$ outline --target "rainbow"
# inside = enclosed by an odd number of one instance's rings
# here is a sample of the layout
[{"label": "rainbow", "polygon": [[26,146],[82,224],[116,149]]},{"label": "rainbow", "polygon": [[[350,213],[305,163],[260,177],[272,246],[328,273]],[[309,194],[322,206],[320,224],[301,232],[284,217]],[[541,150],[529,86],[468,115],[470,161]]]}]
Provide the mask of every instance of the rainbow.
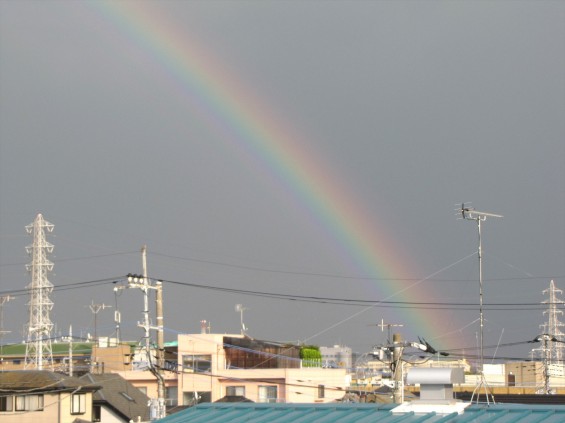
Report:
[{"label": "rainbow", "polygon": [[[353,190],[342,185],[336,175],[317,160],[315,152],[308,151],[301,135],[293,132],[291,125],[269,114],[270,109],[245,86],[231,75],[221,71],[226,68],[212,53],[176,32],[175,26],[160,15],[155,3],[137,2],[88,2],[106,20],[111,21],[119,33],[136,47],[141,49],[181,86],[213,128],[224,132],[225,139],[235,143],[248,154],[256,158],[258,166],[276,178],[326,231],[347,259],[361,272],[377,280],[381,300],[420,301],[431,296],[416,284],[408,286],[398,281],[408,277],[412,261],[402,253],[402,248],[395,244],[393,235],[383,226],[376,227],[376,217],[368,213],[359,199],[352,196]],[[406,323],[412,324],[429,336],[437,335],[437,329],[430,328],[444,319],[437,310],[426,310],[424,316],[422,310],[403,309],[401,319]]]}]

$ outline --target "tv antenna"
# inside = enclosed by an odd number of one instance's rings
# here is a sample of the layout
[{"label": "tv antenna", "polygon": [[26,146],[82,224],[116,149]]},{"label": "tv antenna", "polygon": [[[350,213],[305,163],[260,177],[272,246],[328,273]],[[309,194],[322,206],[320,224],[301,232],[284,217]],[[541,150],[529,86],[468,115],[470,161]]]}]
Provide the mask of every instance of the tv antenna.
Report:
[{"label": "tv antenna", "polygon": [[244,311],[249,310],[249,309],[245,307],[241,304],[236,304],[235,307],[235,311],[240,313],[241,333],[241,335],[246,335],[246,333],[248,329],[245,325],[243,321],[243,315]]},{"label": "tv antenna", "polygon": [[381,318],[381,323],[376,325],[377,326],[381,328],[381,332],[384,332],[385,327],[387,328],[387,332],[388,336],[387,338],[387,342],[389,345],[392,341],[391,334],[391,328],[394,327],[401,327],[405,326],[403,324],[385,323],[384,318]]},{"label": "tv antenna", "polygon": [[471,220],[477,222],[478,236],[478,250],[479,272],[479,318],[480,322],[479,339],[479,368],[480,378],[471,398],[471,403],[476,393],[477,395],[477,403],[479,400],[480,392],[480,388],[484,386],[487,403],[490,403],[490,398],[494,404],[494,396],[489,392],[489,388],[484,375],[484,335],[483,292],[482,247],[481,223],[487,219],[487,217],[502,218],[502,215],[486,212],[476,210],[465,203],[461,203],[460,209],[457,209],[461,215],[460,219],[467,220]]},{"label": "tv antenna", "polygon": [[110,307],[112,306],[101,303],[103,304],[95,304],[93,300],[92,301],[90,305],[88,305],[88,306],[93,314],[94,314],[94,341],[97,345],[98,341],[97,328],[97,316],[100,311],[105,309],[106,308],[112,308]]}]

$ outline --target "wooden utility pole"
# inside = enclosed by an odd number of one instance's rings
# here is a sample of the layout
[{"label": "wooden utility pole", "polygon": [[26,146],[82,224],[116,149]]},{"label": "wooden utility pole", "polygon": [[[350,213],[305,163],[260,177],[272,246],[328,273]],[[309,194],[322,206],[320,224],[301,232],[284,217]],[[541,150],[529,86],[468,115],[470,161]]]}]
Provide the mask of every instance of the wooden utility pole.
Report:
[{"label": "wooden utility pole", "polygon": [[397,334],[393,334],[393,372],[394,384],[393,399],[394,403],[399,404],[403,403],[403,369],[401,360],[403,347],[402,338],[400,334],[396,333]]}]

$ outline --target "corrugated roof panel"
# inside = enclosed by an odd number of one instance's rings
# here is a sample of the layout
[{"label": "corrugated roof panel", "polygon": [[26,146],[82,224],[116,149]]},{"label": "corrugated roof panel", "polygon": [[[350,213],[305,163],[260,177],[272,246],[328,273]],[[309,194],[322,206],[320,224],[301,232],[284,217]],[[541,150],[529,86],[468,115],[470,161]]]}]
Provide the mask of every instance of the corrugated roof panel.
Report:
[{"label": "corrugated roof panel", "polygon": [[[253,422],[256,423],[269,423],[274,422],[279,423],[281,422],[292,421],[302,414],[293,409],[288,409],[286,410],[276,410],[276,413],[269,413]],[[241,420],[246,422],[248,420]]]},{"label": "corrugated roof panel", "polygon": [[244,403],[215,403],[211,404],[201,404],[160,420],[163,423],[326,423],[491,423],[565,423],[565,405],[538,406],[510,404],[478,405],[472,405],[466,408],[463,414],[452,413],[447,415],[434,412],[418,413],[411,412],[403,413],[391,413],[395,405],[349,403],[343,404],[266,404]]}]

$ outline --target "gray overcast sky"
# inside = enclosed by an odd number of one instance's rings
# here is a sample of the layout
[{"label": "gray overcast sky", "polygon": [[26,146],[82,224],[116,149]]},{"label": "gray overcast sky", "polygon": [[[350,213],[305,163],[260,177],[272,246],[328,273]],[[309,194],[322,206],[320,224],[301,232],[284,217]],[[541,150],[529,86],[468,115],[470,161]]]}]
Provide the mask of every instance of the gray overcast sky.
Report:
[{"label": "gray overcast sky", "polygon": [[[169,281],[282,294],[351,299],[464,303],[478,303],[477,231],[473,222],[456,221],[455,204],[464,200],[481,210],[504,214],[504,219],[488,219],[483,227],[485,303],[540,303],[551,278],[565,290],[565,3],[560,1],[429,1],[321,2],[189,1],[134,2],[0,1],[0,294],[24,289],[31,280],[23,265],[29,260],[24,249],[32,241],[23,228],[40,212],[55,226],[52,282],[56,287],[141,272],[140,246],[147,243],[149,275]],[[303,341],[324,345],[343,343],[362,353],[386,338],[374,325],[382,320],[403,325],[404,338],[426,337],[442,348],[466,348],[476,345],[477,310],[441,310],[335,305],[253,297],[165,283],[165,318],[168,340],[179,332],[198,332],[200,319],[210,320],[214,332],[239,332],[239,317],[233,305],[244,303],[246,324],[252,337],[283,341]],[[52,320],[64,334],[71,323],[77,336],[94,332],[90,303],[116,305],[112,285],[54,291]],[[486,310],[485,345],[534,339],[547,317],[539,306],[517,306],[505,311]],[[141,336],[141,293],[127,290],[119,298],[124,333],[130,340]],[[4,305],[5,342],[20,342],[27,315],[25,294]],[[105,310],[98,315],[98,335],[114,335],[113,312]],[[497,350],[500,356],[526,356],[530,348]]]}]

